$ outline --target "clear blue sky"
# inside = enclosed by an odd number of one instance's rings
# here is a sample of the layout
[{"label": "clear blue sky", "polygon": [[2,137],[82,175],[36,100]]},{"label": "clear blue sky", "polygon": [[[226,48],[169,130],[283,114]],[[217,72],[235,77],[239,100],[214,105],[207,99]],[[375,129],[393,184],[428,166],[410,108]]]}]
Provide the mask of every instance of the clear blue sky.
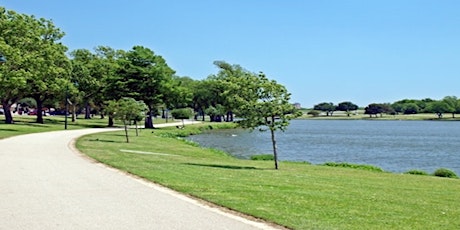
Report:
[{"label": "clear blue sky", "polygon": [[71,50],[82,48],[92,50],[95,46],[103,45],[118,49],[129,50],[135,45],[141,45],[149,48],[163,57],[179,76],[188,76],[194,79],[203,79],[218,72],[212,61],[220,60],[239,65],[250,71],[256,72],[263,71],[271,78],[286,86],[292,94],[292,102],[299,102],[304,107],[311,107],[316,103],[351,101],[363,107],[370,103],[393,102],[404,98],[421,99],[426,98],[441,99],[445,96],[460,96],[460,0],[326,0],[322,1],[304,0],[233,0],[229,1],[201,0],[112,0],[108,1],[86,0],[73,1],[51,0],[41,1],[1,0],[0,5],[14,11],[53,20],[54,24],[67,34],[62,41]]}]

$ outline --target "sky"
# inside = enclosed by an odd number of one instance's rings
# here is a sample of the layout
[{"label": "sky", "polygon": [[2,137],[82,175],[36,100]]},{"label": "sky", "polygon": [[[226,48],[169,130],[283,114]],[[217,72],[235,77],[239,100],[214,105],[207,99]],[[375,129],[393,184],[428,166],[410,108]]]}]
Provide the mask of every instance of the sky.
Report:
[{"label": "sky", "polygon": [[404,99],[419,99],[430,98],[438,100],[446,96],[460,96],[460,0],[322,0],[192,0],[112,0],[108,1],[85,0],[73,1],[51,0],[42,1],[12,0],[0,0],[0,6],[16,12],[50,20],[67,35],[61,40],[70,50],[81,49],[93,50],[98,46],[108,46],[116,49],[129,50],[134,46],[139,45],[149,48],[163,57],[178,76],[187,76],[199,81],[219,71],[212,63],[217,60],[239,65],[254,73],[263,72],[270,78],[285,86],[292,95],[291,100],[308,109],[322,102],[331,102],[335,104],[346,101],[350,101],[360,106],[366,106],[371,103],[390,103]]}]

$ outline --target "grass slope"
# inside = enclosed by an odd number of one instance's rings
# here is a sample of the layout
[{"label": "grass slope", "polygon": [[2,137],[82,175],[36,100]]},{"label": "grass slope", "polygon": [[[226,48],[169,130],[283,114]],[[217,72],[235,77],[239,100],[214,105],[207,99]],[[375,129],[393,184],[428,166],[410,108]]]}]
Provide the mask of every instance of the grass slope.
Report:
[{"label": "grass slope", "polygon": [[173,137],[197,132],[197,126],[189,126],[182,130],[164,128],[153,131],[143,130],[140,136],[132,139],[130,144],[125,143],[123,132],[100,133],[83,137],[77,143],[78,149],[96,160],[187,194],[294,229],[460,229],[460,223],[460,194],[460,180],[444,178],[374,172],[363,170],[319,166],[290,162],[280,162],[280,170],[274,170],[273,161],[253,161],[236,159],[216,150],[206,149]]}]

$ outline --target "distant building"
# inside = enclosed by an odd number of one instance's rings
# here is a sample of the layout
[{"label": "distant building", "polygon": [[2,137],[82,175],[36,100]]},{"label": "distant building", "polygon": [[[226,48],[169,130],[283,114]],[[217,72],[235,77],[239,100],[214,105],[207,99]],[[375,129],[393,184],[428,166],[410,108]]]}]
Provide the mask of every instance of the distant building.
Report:
[{"label": "distant building", "polygon": [[301,104],[299,103],[295,103],[293,104],[296,109],[301,109]]}]

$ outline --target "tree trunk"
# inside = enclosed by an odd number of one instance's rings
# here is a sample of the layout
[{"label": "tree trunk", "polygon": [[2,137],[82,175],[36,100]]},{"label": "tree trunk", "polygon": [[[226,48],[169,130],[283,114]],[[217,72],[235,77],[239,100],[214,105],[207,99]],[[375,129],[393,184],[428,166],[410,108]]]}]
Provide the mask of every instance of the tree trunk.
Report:
[{"label": "tree trunk", "polygon": [[147,128],[153,129],[154,128],[153,121],[152,109],[150,105],[149,108],[148,116],[145,118],[144,127]]},{"label": "tree trunk", "polygon": [[86,101],[85,106],[85,119],[91,119],[91,112],[90,110],[91,108],[88,101],[87,103]]},{"label": "tree trunk", "polygon": [[75,103],[73,104],[72,105],[72,116],[71,121],[74,122],[76,121],[76,107]]},{"label": "tree trunk", "polygon": [[137,121],[133,121],[135,122],[136,136],[139,136],[138,127],[138,122]]},{"label": "tree trunk", "polygon": [[[275,132],[273,128],[270,128],[272,144],[273,148],[274,160],[275,165],[275,169],[278,169],[278,163],[277,148],[275,136]],[[272,122],[270,126],[274,125],[275,119],[275,117],[272,117]]]},{"label": "tree trunk", "polygon": [[5,124],[14,124],[13,115],[12,117],[11,108],[11,104],[7,102],[3,101],[2,104],[4,110],[5,120]]},{"label": "tree trunk", "polygon": [[128,144],[129,142],[128,129],[128,125],[125,120],[124,122],[123,120],[124,125],[126,140]]},{"label": "tree trunk", "polygon": [[108,127],[113,127],[114,125],[113,117],[109,116],[108,123]]},{"label": "tree trunk", "polygon": [[43,111],[42,113],[43,105],[43,101],[38,98],[39,97],[35,98],[37,104],[37,108],[36,115],[37,113],[36,117],[37,116],[36,122],[42,124],[44,123],[43,116]]}]

